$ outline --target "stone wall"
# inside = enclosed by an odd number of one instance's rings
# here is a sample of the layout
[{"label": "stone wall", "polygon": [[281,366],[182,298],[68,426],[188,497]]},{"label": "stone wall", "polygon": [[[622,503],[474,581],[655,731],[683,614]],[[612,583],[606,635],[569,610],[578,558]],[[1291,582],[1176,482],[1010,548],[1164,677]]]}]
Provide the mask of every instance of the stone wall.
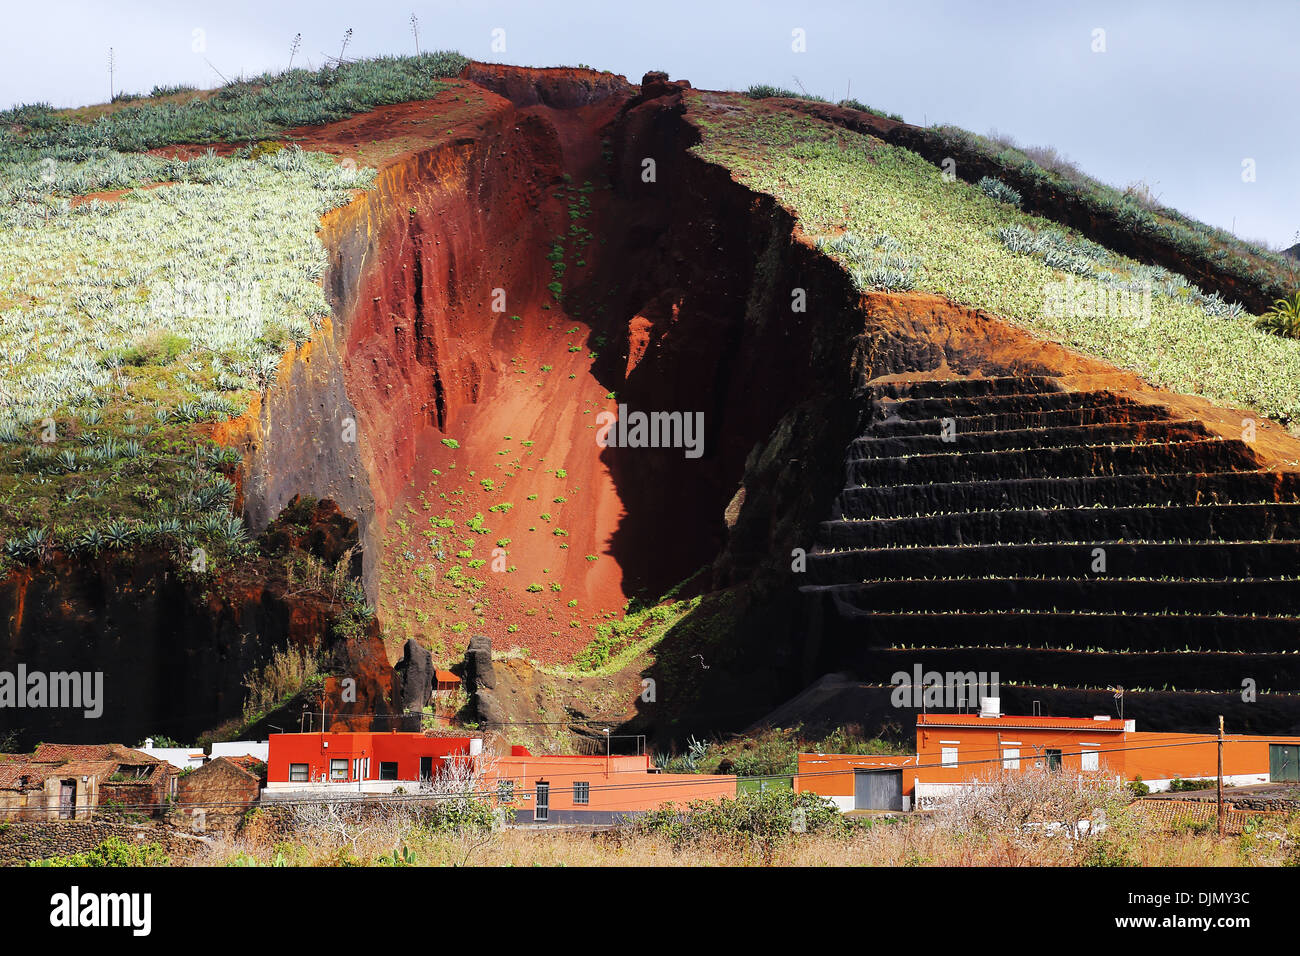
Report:
[{"label": "stone wall", "polygon": [[57,821],[42,823],[0,823],[0,866],[21,865],[28,861],[91,850],[110,836],[115,836],[129,842],[142,844],[159,843],[175,863],[204,845],[202,841],[164,826],[139,826],[99,821]]}]

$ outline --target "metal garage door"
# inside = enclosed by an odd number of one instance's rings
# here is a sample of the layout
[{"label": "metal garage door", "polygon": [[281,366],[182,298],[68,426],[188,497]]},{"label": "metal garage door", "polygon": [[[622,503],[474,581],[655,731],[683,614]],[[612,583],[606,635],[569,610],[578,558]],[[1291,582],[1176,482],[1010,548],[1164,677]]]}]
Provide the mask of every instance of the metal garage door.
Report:
[{"label": "metal garage door", "polygon": [[902,810],[902,770],[855,770],[854,787],[854,809]]},{"label": "metal garage door", "polygon": [[1300,782],[1300,745],[1270,745],[1269,751],[1270,761],[1270,780],[1274,782]]}]

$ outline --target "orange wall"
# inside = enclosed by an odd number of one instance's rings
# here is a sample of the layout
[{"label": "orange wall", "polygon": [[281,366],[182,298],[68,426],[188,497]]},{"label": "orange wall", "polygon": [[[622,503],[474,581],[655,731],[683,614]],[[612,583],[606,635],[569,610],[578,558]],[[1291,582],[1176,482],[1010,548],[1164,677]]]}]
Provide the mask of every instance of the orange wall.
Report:
[{"label": "orange wall", "polygon": [[[918,779],[926,784],[957,784],[1001,773],[1008,750],[1018,750],[1020,771],[1046,765],[1046,750],[1060,750],[1062,772],[1082,772],[1085,751],[1097,751],[1096,767],[1131,780],[1140,775],[1147,782],[1217,776],[1217,735],[1211,734],[1150,733],[1125,730],[1120,720],[1095,721],[1079,720],[1072,726],[1032,726],[1051,722],[1051,718],[992,718],[966,723],[955,717],[952,727],[939,725],[945,715],[929,715],[933,723],[918,722],[916,756],[864,756],[833,754],[799,754],[795,789],[838,798],[853,797],[855,768],[903,768],[903,795],[914,797]],[[1226,735],[1223,751],[1225,777],[1269,774],[1269,743],[1300,743],[1300,737]],[[957,767],[942,767],[944,748],[956,748]]]},{"label": "orange wall", "polygon": [[[1125,773],[1129,780],[1140,774],[1144,780],[1160,780],[1178,777],[1189,779],[1217,776],[1217,735],[1134,732],[1126,735]],[[1267,774],[1269,770],[1269,743],[1300,743],[1300,738],[1226,735],[1223,753],[1223,771],[1226,776],[1249,774]],[[1165,749],[1158,746],[1174,743],[1181,745]]]},{"label": "orange wall", "polygon": [[[1097,751],[1098,768],[1123,773],[1125,755],[1121,753],[1105,753],[1123,748],[1125,733],[1090,726],[1085,729],[1030,729],[1010,725],[1003,728],[988,726],[953,727],[917,726],[917,741],[921,779],[927,783],[955,783],[999,774],[1009,750],[1019,751],[1019,770],[1029,770],[1040,764],[1045,767],[1046,749],[1061,750],[1062,771],[1080,772],[1083,768],[1083,750]],[[945,748],[955,748],[958,767],[942,767]]]},{"label": "orange wall", "polygon": [[[631,757],[547,756],[524,756],[497,757],[487,776],[487,788],[495,790],[500,781],[512,780],[516,797],[511,806],[525,810],[534,809],[534,790],[539,781],[550,784],[549,806],[551,810],[577,810],[610,812],[649,810],[668,803],[684,804],[696,800],[736,796],[736,778],[732,775],[673,774],[650,773],[650,756]],[[574,784],[578,780],[589,784],[589,803],[574,804]]]},{"label": "orange wall", "polygon": [[798,768],[794,783],[795,792],[811,792],[830,797],[852,797],[854,793],[854,768],[886,769],[903,767],[903,794],[909,796],[913,793],[918,759],[916,755],[861,755],[809,754],[799,753],[798,758]]}]

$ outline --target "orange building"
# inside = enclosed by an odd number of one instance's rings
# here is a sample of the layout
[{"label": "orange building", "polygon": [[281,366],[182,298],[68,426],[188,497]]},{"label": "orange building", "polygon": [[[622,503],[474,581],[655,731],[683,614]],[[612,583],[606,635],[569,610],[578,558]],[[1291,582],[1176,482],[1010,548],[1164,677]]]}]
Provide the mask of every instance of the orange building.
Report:
[{"label": "orange building", "polygon": [[513,809],[516,823],[612,823],[667,804],[678,804],[736,796],[737,784],[735,775],[674,774],[655,772],[648,756],[532,755],[524,748],[516,746],[509,757],[495,757],[485,776],[495,785],[498,805]]},{"label": "orange building", "polygon": [[[1217,777],[1218,735],[1136,732],[1134,721],[1107,717],[1069,718],[992,714],[922,714],[917,717],[915,754],[904,756],[862,756],[827,754],[799,754],[796,790],[815,792],[833,799],[841,809],[920,810],[958,789],[976,784],[997,773],[1042,769],[1074,773],[1107,772],[1130,782],[1139,777],[1154,791],[1167,790],[1174,779]],[[1240,785],[1300,779],[1300,737],[1225,735],[1223,753],[1225,784]]]},{"label": "orange building", "polygon": [[506,757],[485,752],[481,737],[440,737],[421,733],[391,732],[294,733],[269,735],[268,778],[262,796],[267,801],[298,799],[305,793],[346,794],[418,794],[450,765],[467,763],[467,774],[477,791],[501,807],[512,810],[515,823],[607,823],[665,805],[736,796],[737,783],[735,775],[663,774],[651,766],[651,756],[533,755],[524,747],[514,746]]}]

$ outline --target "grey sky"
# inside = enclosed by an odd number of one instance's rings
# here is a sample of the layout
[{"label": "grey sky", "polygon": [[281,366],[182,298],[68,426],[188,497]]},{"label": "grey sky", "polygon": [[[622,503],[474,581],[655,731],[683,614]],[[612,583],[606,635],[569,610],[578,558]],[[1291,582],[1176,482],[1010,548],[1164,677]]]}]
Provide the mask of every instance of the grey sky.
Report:
[{"label": "grey sky", "polygon": [[[147,92],[152,85],[185,82],[208,88],[220,82],[203,57],[227,76],[285,67],[293,34],[303,32],[302,54],[313,66],[337,51],[345,29],[354,28],[349,57],[414,51],[408,18],[419,17],[422,48],[456,49],[473,58],[541,66],[587,64],[639,78],[646,69],[661,69],[705,88],[740,89],[760,81],[794,88],[796,77],[809,92],[842,99],[850,82],[853,97],[917,123],[951,122],[982,133],[993,127],[1026,143],[1052,145],[1097,178],[1122,186],[1144,179],[1163,202],[1244,236],[1287,247],[1300,239],[1294,43],[1300,38],[1300,2],[1011,2],[908,2],[834,3],[570,0],[566,2],[421,2],[405,0],[198,3],[119,0],[113,3],[6,0],[0,50],[0,107],[41,100],[61,107],[107,100],[107,50],[115,48],[118,89]],[[807,51],[791,51],[791,30],[806,30]],[[506,52],[491,52],[491,31],[505,29]],[[1092,53],[1093,29],[1105,29],[1106,52]],[[1242,182],[1242,161],[1255,160],[1256,182]],[[195,53],[195,30],[203,30],[206,52]]]}]

